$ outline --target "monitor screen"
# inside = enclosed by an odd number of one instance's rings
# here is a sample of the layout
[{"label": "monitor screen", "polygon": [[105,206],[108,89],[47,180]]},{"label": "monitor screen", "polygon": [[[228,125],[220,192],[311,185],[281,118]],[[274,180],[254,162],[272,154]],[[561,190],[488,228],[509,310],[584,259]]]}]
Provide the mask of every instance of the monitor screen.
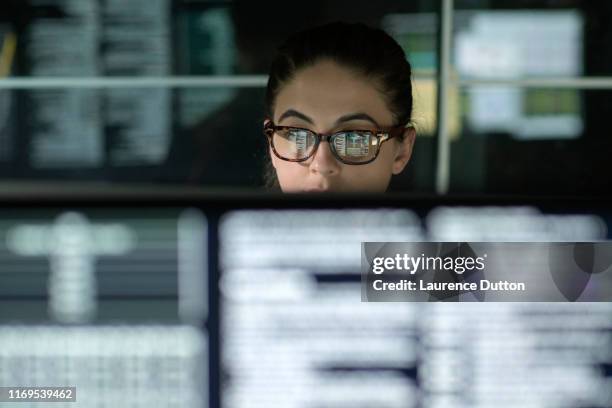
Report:
[{"label": "monitor screen", "polygon": [[0,215],[0,387],[76,386],[77,406],[244,407],[445,407],[470,406],[609,407],[612,370],[612,303],[600,302],[402,302],[370,303],[361,301],[361,242],[419,242],[444,241],[525,242],[602,241],[610,239],[612,220],[609,203],[548,201],[543,202],[446,199],[308,198],[194,196],[169,199],[134,198],[49,200],[25,205],[3,203]]},{"label": "monitor screen", "polygon": [[593,213],[546,213],[534,206],[441,206],[415,211],[409,208],[244,210],[225,215],[220,225],[220,248],[223,368],[229,379],[221,388],[225,407],[289,406],[294,407],[457,407],[513,406],[561,407],[606,406],[610,401],[609,386],[612,373],[612,303],[415,303],[411,302],[361,303],[360,242],[465,241],[523,242],[596,241],[609,238],[609,218]]},{"label": "monitor screen", "polygon": [[77,406],[126,406],[139,407],[162,406],[205,406],[208,402],[208,335],[205,329],[207,295],[202,280],[206,271],[204,260],[206,227],[199,213],[187,210],[163,209],[136,210],[127,208],[51,208],[45,209],[2,209],[0,218],[0,385],[18,387],[76,387]]}]

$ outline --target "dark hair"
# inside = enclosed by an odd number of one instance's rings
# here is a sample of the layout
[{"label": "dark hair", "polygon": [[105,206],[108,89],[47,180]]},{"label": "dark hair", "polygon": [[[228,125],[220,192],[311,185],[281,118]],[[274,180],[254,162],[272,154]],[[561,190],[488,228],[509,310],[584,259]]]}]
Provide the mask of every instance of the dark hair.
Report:
[{"label": "dark hair", "polygon": [[[379,90],[385,97],[388,105],[398,124],[407,124],[412,121],[413,100],[412,96],[411,67],[402,48],[391,36],[382,30],[359,23],[334,22],[293,34],[284,44],[279,47],[278,52],[271,65],[266,93],[266,108],[268,116],[272,118],[276,97],[282,87],[293,78],[297,71],[310,66],[323,59],[329,59],[356,72],[374,80]],[[278,187],[278,182],[273,168],[269,162],[266,173],[267,187]]]}]

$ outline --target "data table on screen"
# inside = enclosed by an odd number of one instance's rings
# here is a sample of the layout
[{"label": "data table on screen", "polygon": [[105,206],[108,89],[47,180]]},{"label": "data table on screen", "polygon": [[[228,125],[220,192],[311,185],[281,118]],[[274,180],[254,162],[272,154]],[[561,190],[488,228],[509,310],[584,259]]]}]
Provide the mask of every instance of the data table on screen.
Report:
[{"label": "data table on screen", "polygon": [[361,303],[360,243],[364,241],[399,242],[439,241],[585,241],[606,239],[607,227],[604,219],[595,214],[545,214],[534,207],[440,207],[419,214],[408,209],[328,210],[260,210],[238,211],[225,215],[220,225],[220,272],[222,368],[227,379],[220,389],[224,408],[277,406],[294,407],[452,407],[471,406],[527,407],[610,406],[612,378],[612,303],[439,303],[409,302]]}]

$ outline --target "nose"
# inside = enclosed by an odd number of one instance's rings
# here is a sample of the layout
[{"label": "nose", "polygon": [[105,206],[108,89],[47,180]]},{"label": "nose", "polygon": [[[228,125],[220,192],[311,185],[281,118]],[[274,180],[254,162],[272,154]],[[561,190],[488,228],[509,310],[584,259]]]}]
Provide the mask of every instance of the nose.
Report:
[{"label": "nose", "polygon": [[309,167],[311,172],[327,176],[333,176],[339,173],[341,168],[340,163],[335,157],[332,152],[328,142],[323,140],[318,147]]}]

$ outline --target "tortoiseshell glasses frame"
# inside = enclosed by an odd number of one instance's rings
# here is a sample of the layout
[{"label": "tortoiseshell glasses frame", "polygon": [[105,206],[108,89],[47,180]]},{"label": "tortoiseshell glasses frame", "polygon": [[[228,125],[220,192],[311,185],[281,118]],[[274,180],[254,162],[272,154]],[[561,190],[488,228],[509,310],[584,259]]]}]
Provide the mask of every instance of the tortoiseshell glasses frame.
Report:
[{"label": "tortoiseshell glasses frame", "polygon": [[[264,135],[266,136],[274,154],[280,159],[291,162],[302,162],[307,160],[315,154],[321,142],[326,140],[330,145],[330,149],[335,158],[344,164],[355,165],[363,165],[373,162],[378,156],[383,143],[393,138],[400,137],[407,128],[404,124],[384,129],[368,130],[354,129],[346,130],[330,133],[318,133],[308,129],[291,126],[278,126],[268,119],[265,123],[263,130]],[[295,158],[286,157],[280,154],[274,143],[274,134],[290,131],[292,130],[306,132],[307,134],[315,137],[315,142],[311,150],[305,157]],[[335,141],[336,137],[345,136],[352,133],[370,136],[376,140],[372,139],[371,143],[376,149],[374,155],[364,160],[351,161],[344,158],[338,153]]]}]

